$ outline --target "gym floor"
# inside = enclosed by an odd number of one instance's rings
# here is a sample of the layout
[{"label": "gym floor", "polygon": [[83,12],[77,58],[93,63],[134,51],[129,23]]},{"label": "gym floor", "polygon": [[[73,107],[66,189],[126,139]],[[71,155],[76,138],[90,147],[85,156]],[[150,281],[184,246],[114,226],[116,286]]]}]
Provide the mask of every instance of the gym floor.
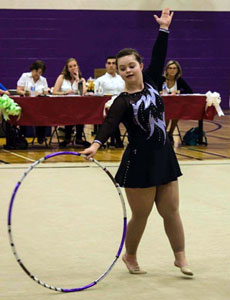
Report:
[{"label": "gym floor", "polygon": [[[2,229],[0,259],[1,263],[0,274],[0,291],[1,299],[18,300],[43,300],[52,299],[55,295],[64,299],[110,299],[146,300],[154,299],[223,300],[229,299],[230,257],[229,179],[230,169],[230,119],[228,112],[226,116],[210,122],[204,122],[204,127],[208,140],[208,146],[181,146],[178,136],[175,134],[175,149],[183,174],[180,178],[180,208],[186,236],[186,251],[188,260],[195,275],[194,278],[186,278],[173,264],[173,255],[163,228],[162,220],[154,207],[139,249],[138,258],[141,267],[147,271],[146,275],[130,275],[120,258],[110,273],[97,285],[83,292],[62,294],[46,289],[30,279],[17,263],[10,247],[7,230],[7,215],[10,199],[15,185],[32,162],[50,153],[60,151],[54,141],[51,150],[36,144],[25,150],[10,151],[0,148],[1,202],[1,214],[0,225]],[[113,261],[120,243],[123,225],[123,218],[120,200],[115,189],[104,172],[93,163],[85,162],[80,157],[70,156],[59,156],[41,164],[29,173],[18,190],[13,208],[12,219],[12,231],[18,255],[30,272],[46,283],[63,288],[73,288],[88,284],[97,279]],[[106,149],[99,151],[95,158],[103,162],[114,176],[123,151],[123,149]],[[189,128],[197,126],[197,122],[189,121],[180,121],[179,126],[182,136]],[[91,128],[88,124],[86,129],[87,139],[91,140]],[[76,151],[80,149],[70,147],[65,150]],[[128,218],[130,217],[130,208],[126,205]],[[4,144],[3,138],[0,145]]]}]

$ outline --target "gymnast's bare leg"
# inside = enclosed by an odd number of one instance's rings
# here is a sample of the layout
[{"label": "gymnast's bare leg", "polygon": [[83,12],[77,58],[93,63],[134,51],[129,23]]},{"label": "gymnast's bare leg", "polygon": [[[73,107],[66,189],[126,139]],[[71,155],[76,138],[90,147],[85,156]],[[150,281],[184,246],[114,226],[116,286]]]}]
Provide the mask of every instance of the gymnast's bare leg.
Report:
[{"label": "gymnast's bare leg", "polygon": [[128,269],[131,274],[142,274],[147,273],[140,269],[137,260],[136,255],[138,246],[144,231],[147,221],[149,215],[151,211],[153,206],[156,193],[156,187],[151,187],[149,188],[127,188],[125,189],[128,201],[131,209],[132,215],[127,228],[126,241],[125,239],[126,252],[122,259],[125,262]]}]

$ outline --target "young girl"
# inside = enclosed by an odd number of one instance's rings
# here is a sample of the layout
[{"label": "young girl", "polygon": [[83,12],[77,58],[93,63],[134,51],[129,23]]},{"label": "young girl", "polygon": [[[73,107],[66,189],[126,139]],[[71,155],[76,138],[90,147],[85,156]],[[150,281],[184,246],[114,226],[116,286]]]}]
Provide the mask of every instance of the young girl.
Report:
[{"label": "young girl", "polygon": [[182,175],[173,149],[166,135],[164,115],[164,106],[161,98],[156,88],[162,73],[167,49],[168,30],[173,15],[168,8],[163,10],[160,18],[154,15],[155,19],[160,26],[159,34],[153,48],[150,65],[142,74],[143,64],[140,55],[133,49],[122,49],[117,56],[118,71],[125,82],[125,91],[115,99],[104,122],[91,146],[82,152],[88,158],[93,157],[100,146],[106,141],[115,127],[121,122],[126,126],[129,142],[116,175],[116,180],[125,190],[132,214],[131,219],[128,224],[126,239],[126,252],[122,258],[131,274],[142,274],[147,272],[140,269],[137,260],[137,249],[145,228],[148,217],[155,202],[158,211],[164,221],[165,230],[170,242],[175,258],[174,264],[186,275],[193,275],[185,256],[183,227],[179,213],[179,198],[177,178]]}]

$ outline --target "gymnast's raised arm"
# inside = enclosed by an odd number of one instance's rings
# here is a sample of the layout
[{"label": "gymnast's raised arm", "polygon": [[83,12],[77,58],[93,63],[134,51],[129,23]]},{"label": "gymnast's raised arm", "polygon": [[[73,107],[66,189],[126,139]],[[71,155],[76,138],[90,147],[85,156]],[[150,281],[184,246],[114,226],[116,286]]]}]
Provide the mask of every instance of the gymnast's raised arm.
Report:
[{"label": "gymnast's raised arm", "polygon": [[168,36],[169,31],[168,30],[172,20],[173,16],[173,12],[170,13],[170,12],[169,8],[165,8],[162,12],[160,18],[156,15],[154,15],[154,17],[157,22],[160,26],[159,33],[157,38],[154,44],[152,52],[151,59],[150,63],[148,67],[144,72],[144,76],[150,78],[154,83],[157,86],[163,72],[164,65],[167,52]]}]

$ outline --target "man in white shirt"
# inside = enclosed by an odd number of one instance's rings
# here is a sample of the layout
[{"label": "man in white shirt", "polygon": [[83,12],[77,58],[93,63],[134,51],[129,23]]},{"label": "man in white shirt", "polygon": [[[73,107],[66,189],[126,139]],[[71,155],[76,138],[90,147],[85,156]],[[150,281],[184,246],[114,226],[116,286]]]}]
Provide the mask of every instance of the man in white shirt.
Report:
[{"label": "man in white shirt", "polygon": [[[17,93],[22,96],[37,96],[41,95],[48,94],[48,86],[46,78],[41,75],[46,71],[46,66],[44,62],[40,60],[35,60],[32,64],[30,68],[30,72],[23,73],[19,79],[17,83]],[[36,126],[36,132],[38,143],[41,144],[45,141],[46,130],[46,126]],[[24,135],[26,131],[26,126],[22,126],[21,130]]]},{"label": "man in white shirt", "polygon": [[105,66],[106,70],[106,73],[102,76],[96,79],[95,82],[95,87],[96,91],[97,89],[100,83],[105,95],[118,95],[122,92],[124,91],[125,84],[123,80],[120,75],[117,74],[116,57],[112,56],[108,56],[106,60]]},{"label": "man in white shirt", "polygon": [[[99,85],[100,85],[103,91],[104,96],[105,95],[118,95],[122,92],[124,91],[125,85],[124,81],[123,80],[119,74],[117,74],[116,57],[112,56],[110,56],[106,58],[105,69],[106,67],[106,73],[102,76],[96,79],[95,82],[95,89],[97,92]],[[120,133],[119,126],[112,137],[111,135],[111,141],[110,146],[118,148],[123,148],[123,144],[120,137]]]}]

